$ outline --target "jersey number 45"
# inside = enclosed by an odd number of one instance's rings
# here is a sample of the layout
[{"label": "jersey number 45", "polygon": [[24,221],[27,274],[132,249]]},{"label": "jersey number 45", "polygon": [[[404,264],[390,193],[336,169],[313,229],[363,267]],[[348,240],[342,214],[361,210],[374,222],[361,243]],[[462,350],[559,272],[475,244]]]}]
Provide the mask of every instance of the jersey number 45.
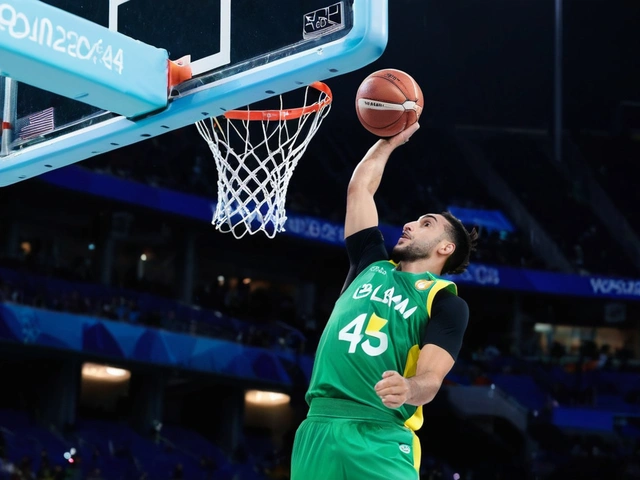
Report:
[{"label": "jersey number 45", "polygon": [[[367,314],[363,313],[349,323],[339,331],[339,340],[348,342],[350,343],[348,353],[355,353],[359,345],[368,356],[377,356],[385,352],[388,347],[388,335],[380,330],[387,325],[388,321],[376,315],[375,313],[370,316],[367,323]],[[364,341],[362,341],[365,336],[370,337]],[[370,341],[377,338],[377,341],[374,340],[375,345]]]}]

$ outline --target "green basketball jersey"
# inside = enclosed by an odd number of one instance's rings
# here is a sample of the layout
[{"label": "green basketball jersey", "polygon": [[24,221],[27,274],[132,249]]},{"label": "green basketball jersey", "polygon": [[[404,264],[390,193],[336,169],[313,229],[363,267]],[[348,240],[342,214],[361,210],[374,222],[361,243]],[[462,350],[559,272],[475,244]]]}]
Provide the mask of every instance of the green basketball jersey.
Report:
[{"label": "green basketball jersey", "polygon": [[389,370],[398,371],[406,377],[415,376],[418,357],[424,337],[432,302],[437,292],[444,288],[457,295],[456,285],[429,273],[415,274],[396,270],[395,264],[390,261],[379,261],[373,263],[358,275],[338,299],[320,340],[316,355],[310,386],[306,398],[309,404],[314,397],[323,397],[347,399],[393,413],[414,431],[422,426],[422,411],[414,406],[404,405],[398,409],[388,409],[376,394],[374,388],[375,384],[382,379],[383,372]]}]

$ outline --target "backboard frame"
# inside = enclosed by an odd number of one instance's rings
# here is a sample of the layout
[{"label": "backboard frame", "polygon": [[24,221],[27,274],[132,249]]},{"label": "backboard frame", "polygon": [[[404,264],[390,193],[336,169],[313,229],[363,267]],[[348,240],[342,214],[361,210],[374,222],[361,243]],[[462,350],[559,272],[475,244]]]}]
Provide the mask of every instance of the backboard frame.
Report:
[{"label": "backboard frame", "polygon": [[[321,81],[359,69],[378,59],[385,50],[388,38],[388,0],[353,0],[353,26],[346,36],[312,50],[302,51],[227,77],[207,82],[206,76],[189,81],[175,90],[166,109],[142,118],[130,119],[107,112],[101,112],[92,118],[82,119],[82,129],[69,128],[69,133],[50,138],[45,135],[39,143],[31,144],[0,159],[0,186],[7,186],[121,147],[135,143],[189,125],[204,118],[220,115],[226,111],[254,103],[269,97],[297,89],[317,81]],[[95,123],[99,116],[101,121],[106,116],[111,118]]]},{"label": "backboard frame", "polygon": [[[230,27],[231,21],[231,0],[220,0],[220,15],[221,19],[220,42],[220,51],[216,53],[203,58],[193,61],[190,66],[194,76],[210,71],[222,65],[228,64],[230,60],[231,44],[231,31]],[[118,32],[118,8],[132,0],[109,0],[109,29]]]}]

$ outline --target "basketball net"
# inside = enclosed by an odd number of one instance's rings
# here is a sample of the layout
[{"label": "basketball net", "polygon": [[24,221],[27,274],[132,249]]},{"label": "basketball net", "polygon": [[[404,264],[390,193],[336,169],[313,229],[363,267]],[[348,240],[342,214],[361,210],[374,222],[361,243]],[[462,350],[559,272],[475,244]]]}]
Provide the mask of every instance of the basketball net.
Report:
[{"label": "basketball net", "polygon": [[[287,219],[285,208],[287,189],[294,170],[320,125],[329,112],[332,100],[332,93],[328,86],[320,82],[316,82],[305,88],[303,108],[283,109],[283,100],[280,94],[280,110],[236,110],[225,112],[223,117],[200,120],[196,124],[199,134],[204,138],[213,154],[218,174],[218,200],[212,221],[213,225],[221,232],[230,232],[237,238],[262,231],[270,238],[285,230],[284,225]],[[310,95],[310,88],[319,95],[314,103],[315,95]]]}]

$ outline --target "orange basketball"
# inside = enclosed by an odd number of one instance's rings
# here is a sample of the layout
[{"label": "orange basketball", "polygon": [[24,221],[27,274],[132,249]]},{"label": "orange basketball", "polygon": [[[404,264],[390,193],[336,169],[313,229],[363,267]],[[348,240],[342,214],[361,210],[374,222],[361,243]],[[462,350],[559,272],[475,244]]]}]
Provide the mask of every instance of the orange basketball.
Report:
[{"label": "orange basketball", "polygon": [[356,95],[356,110],[359,120],[366,129],[375,135],[381,137],[388,137],[396,135],[412,124],[417,122],[422,112],[424,101],[421,88],[410,75],[402,71],[394,69],[383,69],[368,76],[361,84]]}]

